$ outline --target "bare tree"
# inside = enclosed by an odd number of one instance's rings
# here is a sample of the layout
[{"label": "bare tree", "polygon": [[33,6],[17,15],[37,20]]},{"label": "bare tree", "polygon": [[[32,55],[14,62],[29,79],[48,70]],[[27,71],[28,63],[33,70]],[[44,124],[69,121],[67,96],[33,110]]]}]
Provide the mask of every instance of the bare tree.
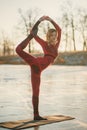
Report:
[{"label": "bare tree", "polygon": [[69,21],[68,14],[66,13],[64,13],[62,19],[63,30],[63,34],[65,38],[64,37],[65,45],[65,52],[67,50],[68,46],[68,39],[69,35],[68,31],[69,25]]},{"label": "bare tree", "polygon": [[80,9],[79,11],[78,9],[79,14],[78,12],[79,18],[79,25],[77,26],[77,30],[81,33],[83,40],[83,51],[85,51],[86,50],[87,52],[87,15],[85,11]]},{"label": "bare tree", "polygon": [[5,56],[6,55],[10,55],[10,49],[8,41],[5,39],[3,41],[3,55]]},{"label": "bare tree", "polygon": [[[30,31],[36,20],[38,16],[41,12],[40,10],[36,8],[37,9],[29,9],[26,14],[23,14],[22,10],[20,9],[19,8],[19,12],[21,19],[21,23],[23,23],[19,25],[18,29],[20,29],[25,32],[23,32],[27,37],[29,35]],[[31,44],[29,44],[29,48],[28,50],[31,54]],[[31,42],[32,42],[32,41],[31,40]]]},{"label": "bare tree", "polygon": [[12,40],[9,40],[11,39],[7,37],[6,34],[5,35],[3,31],[2,34],[2,38],[1,45],[2,51],[2,55],[6,56],[7,55],[13,55],[14,53],[14,44]]},{"label": "bare tree", "polygon": [[69,49],[70,47],[70,51],[72,46],[75,52],[76,50],[76,18],[78,17],[75,12],[77,11],[77,8],[75,8],[73,3],[71,1],[67,1],[67,2],[64,3],[66,4],[61,5],[62,13],[63,13],[62,16],[63,30],[65,45],[65,52],[67,48]]},{"label": "bare tree", "polygon": [[76,51],[76,47],[75,36],[75,23],[73,14],[71,14],[71,22],[72,34],[72,39],[73,43],[74,51]]}]

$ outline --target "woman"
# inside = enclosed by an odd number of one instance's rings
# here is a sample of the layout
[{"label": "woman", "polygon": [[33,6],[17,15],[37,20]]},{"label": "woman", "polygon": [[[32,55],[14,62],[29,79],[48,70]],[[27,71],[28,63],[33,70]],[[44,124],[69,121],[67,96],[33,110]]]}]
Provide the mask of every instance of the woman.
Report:
[{"label": "woman", "polygon": [[[51,64],[53,63],[58,54],[58,49],[60,41],[61,35],[61,30],[59,26],[49,17],[48,16],[44,16],[40,18],[36,23],[32,29],[30,35],[23,41],[17,46],[16,51],[18,55],[22,58],[30,65],[31,71],[31,75],[32,91],[32,100],[33,108],[34,120],[46,120],[46,119],[40,116],[39,113],[38,107],[39,103],[39,94],[40,84],[41,72]],[[44,56],[42,57],[35,57],[29,54],[22,50],[29,44],[29,42],[32,38],[36,38],[34,39],[41,45],[44,52]],[[37,35],[38,30],[38,26],[42,20],[43,22],[44,20],[48,20],[49,21],[54,25],[55,29],[49,29],[46,36],[46,41],[45,41],[39,37]]]}]

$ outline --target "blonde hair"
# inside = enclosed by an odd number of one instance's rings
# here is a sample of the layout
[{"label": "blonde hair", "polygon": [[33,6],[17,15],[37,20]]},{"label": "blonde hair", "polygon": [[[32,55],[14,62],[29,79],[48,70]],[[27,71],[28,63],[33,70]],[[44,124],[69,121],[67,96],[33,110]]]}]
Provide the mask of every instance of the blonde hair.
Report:
[{"label": "blonde hair", "polygon": [[46,35],[46,41],[49,42],[50,41],[50,37],[53,32],[57,32],[56,33],[58,32],[54,29],[49,29]]}]

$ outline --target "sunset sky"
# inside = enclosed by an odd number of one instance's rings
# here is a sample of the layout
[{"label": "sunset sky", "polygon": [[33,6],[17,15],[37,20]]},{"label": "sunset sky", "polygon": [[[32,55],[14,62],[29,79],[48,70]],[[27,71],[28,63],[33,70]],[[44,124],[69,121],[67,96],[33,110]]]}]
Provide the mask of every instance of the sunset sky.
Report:
[{"label": "sunset sky", "polygon": [[[44,15],[48,15],[53,18],[55,19],[59,14],[59,18],[61,16],[62,8],[64,3],[64,7],[67,3],[67,1],[69,2],[68,3],[72,4],[72,7],[77,8],[79,8],[86,9],[87,12],[87,1],[87,0],[62,0],[58,1],[60,0],[0,0],[0,37],[3,31],[4,32],[11,37],[12,37],[16,34],[14,34],[15,27],[19,21],[20,20],[20,16],[18,12],[19,7],[20,8],[25,12],[30,9],[34,8],[38,8],[42,10],[43,14]],[[68,9],[66,5],[66,9],[68,12]],[[72,11],[75,13],[75,10]]]}]

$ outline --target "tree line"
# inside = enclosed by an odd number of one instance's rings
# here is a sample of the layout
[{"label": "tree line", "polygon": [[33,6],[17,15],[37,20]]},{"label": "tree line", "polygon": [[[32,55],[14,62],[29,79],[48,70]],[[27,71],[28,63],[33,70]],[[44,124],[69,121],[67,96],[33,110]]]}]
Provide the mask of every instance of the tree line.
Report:
[{"label": "tree line", "polygon": [[[86,15],[85,11],[78,10],[77,15],[75,14],[74,16],[72,13],[70,14],[67,13],[63,14],[62,18],[63,32],[63,38],[65,39],[63,39],[65,43],[65,51],[67,51],[67,48],[71,51],[73,47],[73,51],[77,51],[79,49],[77,48],[81,46],[82,46],[82,50],[81,48],[82,51],[87,51],[87,13]],[[79,46],[77,47],[75,46]]]},{"label": "tree line", "polygon": [[[61,48],[62,46],[64,47],[64,51],[78,51],[78,49],[81,45],[82,46],[81,49],[83,51],[87,51],[87,15],[85,11],[86,10],[80,10],[78,9],[76,13],[76,14],[71,13],[73,12],[66,12],[64,11],[61,18],[60,19],[60,24],[62,25],[60,25],[62,29],[62,33]],[[39,16],[40,11],[38,10],[30,10],[25,14],[27,15],[23,15],[22,10],[19,10],[19,13],[22,21],[21,30],[23,30],[26,36],[28,36],[30,32],[30,31],[34,24],[37,20],[37,16]],[[53,26],[48,22],[44,23],[41,23],[39,27],[41,31],[42,33],[43,31],[43,35],[46,34],[47,30]],[[33,51],[31,49],[32,44],[34,44],[32,40],[31,42],[33,43],[29,44],[29,52]],[[55,18],[58,19],[60,18]],[[57,23],[57,20],[56,21]]]},{"label": "tree line", "polygon": [[[83,51],[87,51],[87,15],[85,11],[83,10],[79,10],[75,13],[77,14],[73,14],[72,12],[68,12],[64,11],[60,19],[60,25],[62,29],[62,37],[61,44],[60,46],[64,48],[64,51],[78,51],[78,47],[82,46],[81,49]],[[31,29],[36,21],[37,21],[38,17],[39,16],[41,15],[41,11],[38,9],[32,9],[28,10],[26,14],[23,14],[22,10],[20,9],[19,8],[20,22],[17,27],[18,30],[26,36],[28,36],[30,32]],[[2,42],[0,42],[0,55],[14,55],[15,53],[15,45],[9,38],[5,37],[4,36]],[[52,26],[49,22],[43,22],[45,23],[41,23],[39,27],[40,32],[43,32],[43,35],[46,34],[47,30]],[[32,46],[34,43],[33,39],[29,45],[28,50],[28,52],[32,53],[31,52],[35,51],[35,47],[33,51]],[[59,19],[57,16],[56,21],[57,23],[57,19]]]}]

